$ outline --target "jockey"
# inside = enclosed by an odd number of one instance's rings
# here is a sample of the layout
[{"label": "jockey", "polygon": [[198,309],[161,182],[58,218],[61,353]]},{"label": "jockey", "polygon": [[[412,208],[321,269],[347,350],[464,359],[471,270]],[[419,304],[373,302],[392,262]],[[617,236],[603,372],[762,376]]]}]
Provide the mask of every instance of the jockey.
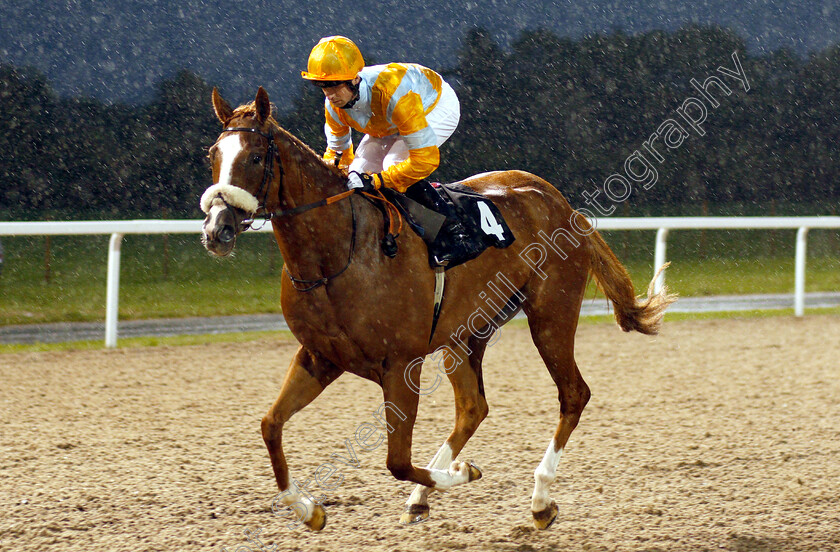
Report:
[{"label": "jockey", "polygon": [[[394,189],[446,216],[446,228],[453,237],[456,251],[439,256],[442,264],[468,247],[466,231],[451,207],[425,179],[440,165],[439,147],[454,133],[460,118],[460,104],[454,91],[437,72],[417,64],[395,63],[365,67],[361,52],[350,39],[340,36],[322,38],[309,55],[307,71],[301,71],[302,77],[322,89],[325,95],[325,133],[328,145],[323,159],[349,171],[348,188],[377,189],[383,186]],[[351,128],[365,134],[354,155]]]},{"label": "jockey", "polygon": [[[415,183],[429,176],[439,165],[439,147],[454,133],[460,118],[459,101],[453,89],[434,71],[416,64],[396,63],[366,67],[359,48],[349,39],[340,36],[324,37],[313,49],[308,60],[308,70],[302,72],[302,77],[323,89],[325,96],[325,132],[328,145],[324,159],[350,171],[350,188],[363,187],[368,183],[375,188],[384,186],[404,193]],[[365,134],[354,156],[351,128]]]}]

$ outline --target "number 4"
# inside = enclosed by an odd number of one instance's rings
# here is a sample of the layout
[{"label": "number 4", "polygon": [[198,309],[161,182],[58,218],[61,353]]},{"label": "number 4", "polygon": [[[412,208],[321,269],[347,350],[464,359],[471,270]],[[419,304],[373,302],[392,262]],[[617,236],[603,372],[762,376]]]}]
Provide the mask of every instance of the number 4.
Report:
[{"label": "number 4", "polygon": [[504,241],[504,229],[498,222],[489,207],[485,202],[477,202],[479,207],[481,228],[487,235],[495,235],[500,241]]}]

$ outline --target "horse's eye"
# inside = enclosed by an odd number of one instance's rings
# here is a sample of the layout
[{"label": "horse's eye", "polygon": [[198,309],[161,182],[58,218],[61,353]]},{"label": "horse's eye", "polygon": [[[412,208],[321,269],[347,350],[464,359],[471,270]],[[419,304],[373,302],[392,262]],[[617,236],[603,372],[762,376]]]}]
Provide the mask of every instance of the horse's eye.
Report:
[{"label": "horse's eye", "polygon": [[252,163],[255,165],[261,164],[260,163],[262,159],[260,155],[254,155],[252,158]]}]

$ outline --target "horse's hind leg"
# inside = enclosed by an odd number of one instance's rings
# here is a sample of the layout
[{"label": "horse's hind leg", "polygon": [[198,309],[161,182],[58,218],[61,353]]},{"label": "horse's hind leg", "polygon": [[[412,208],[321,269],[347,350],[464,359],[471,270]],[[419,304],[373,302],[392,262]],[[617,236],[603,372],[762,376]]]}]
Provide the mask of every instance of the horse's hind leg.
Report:
[{"label": "horse's hind leg", "polygon": [[556,504],[549,496],[550,485],[554,482],[560,458],[570,435],[577,425],[582,411],[589,399],[589,389],[572,360],[568,378],[564,378],[564,383],[558,383],[561,405],[560,420],[558,426],[541,462],[535,471],[535,484],[531,508],[535,526],[539,529],[547,529],[554,521],[558,511]]},{"label": "horse's hind leg", "polygon": [[301,347],[296,354],[288,370],[278,398],[262,421],[262,435],[268,450],[276,480],[281,493],[272,501],[272,509],[287,507],[305,524],[316,531],[322,529],[326,522],[326,513],[323,507],[306,495],[295,485],[290,486],[287,465],[282,446],[282,433],[284,424],[290,419],[292,415],[302,409],[318,396],[326,386],[337,378],[343,372],[325,360],[320,358]]},{"label": "horse's hind leg", "polygon": [[590,397],[590,392],[578,369],[574,359],[574,340],[584,283],[580,282],[580,293],[575,293],[577,286],[570,286],[567,280],[565,292],[559,286],[553,290],[531,295],[524,306],[533,340],[558,389],[560,404],[560,419],[554,435],[541,462],[535,471],[535,483],[531,507],[535,525],[539,529],[546,529],[555,521],[558,510],[556,504],[549,496],[549,489],[555,478],[560,458],[570,435],[577,425],[581,414]]},{"label": "horse's hind leg", "polygon": [[[471,352],[468,363],[462,362],[449,376],[455,396],[456,408],[456,419],[455,428],[428,465],[428,469],[447,469],[488,414],[488,407],[484,393],[481,369],[481,364],[489,337],[482,339],[471,337],[468,341],[468,348]],[[433,488],[417,484],[406,503],[406,509],[401,518],[400,523],[409,524],[423,521],[429,517],[428,497]]]}]

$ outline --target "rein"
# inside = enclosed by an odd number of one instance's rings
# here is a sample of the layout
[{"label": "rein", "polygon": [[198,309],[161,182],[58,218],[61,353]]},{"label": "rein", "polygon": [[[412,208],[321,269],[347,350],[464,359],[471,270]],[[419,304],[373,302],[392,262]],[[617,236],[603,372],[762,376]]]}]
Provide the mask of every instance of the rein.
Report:
[{"label": "rein", "polygon": [[[308,292],[326,284],[331,280],[337,277],[347,270],[351,263],[353,258],[355,249],[357,224],[354,205],[351,198],[350,202],[352,225],[351,243],[347,261],[343,268],[330,276],[312,280],[295,278],[288,269],[286,263],[283,264],[283,270],[289,277],[293,286],[297,291],[304,292]],[[350,195],[343,193],[339,199],[335,199],[332,204]],[[320,206],[313,203],[302,207],[312,206],[307,210]],[[339,196],[332,196],[333,199]],[[328,204],[324,201],[323,205]]]},{"label": "rein", "polygon": [[[344,267],[337,272],[330,276],[311,280],[296,278],[289,271],[284,262],[283,269],[289,277],[295,289],[301,292],[308,292],[326,284],[346,271],[352,261],[355,249],[357,224],[355,211],[351,196],[358,191],[354,189],[331,196],[324,199],[287,210],[267,214],[266,220],[288,216],[293,216],[320,207],[336,203],[346,198],[350,198],[352,225],[351,243],[347,261]],[[374,200],[378,200],[383,202],[387,211],[393,211],[399,219],[399,225],[395,234],[394,232],[395,223],[393,217],[389,217],[389,227],[388,234],[396,238],[402,230],[402,218],[398,209],[377,190],[376,195],[366,192],[361,192],[363,196]]]}]

